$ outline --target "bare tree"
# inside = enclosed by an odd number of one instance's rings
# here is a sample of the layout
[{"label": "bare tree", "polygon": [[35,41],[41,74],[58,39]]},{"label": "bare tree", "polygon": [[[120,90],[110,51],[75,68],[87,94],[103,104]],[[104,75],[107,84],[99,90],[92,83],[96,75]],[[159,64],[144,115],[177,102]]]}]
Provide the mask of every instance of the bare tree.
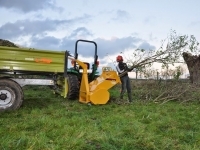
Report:
[{"label": "bare tree", "polygon": [[[151,67],[154,62],[158,62],[164,64],[162,65],[168,67],[168,64],[172,64],[180,62],[184,62],[183,56],[187,57],[187,60],[190,60],[190,59],[197,61],[196,57],[194,58],[189,55],[182,55],[184,54],[188,54],[188,52],[196,53],[200,53],[199,52],[198,48],[199,44],[196,39],[193,35],[187,36],[189,35],[178,35],[175,30],[171,30],[170,35],[166,39],[161,42],[161,46],[156,50],[151,50],[137,49],[132,53],[132,57],[128,62],[132,64],[132,68],[136,68],[141,72],[145,70],[146,68]],[[198,72],[197,73],[196,69],[190,69],[193,68],[195,63],[194,62],[189,65],[188,63],[188,70],[190,70],[190,75],[192,76],[196,76],[191,78],[192,82],[192,83],[196,82],[200,83],[200,68]],[[198,61],[197,66],[199,66],[200,60],[199,58]]]}]

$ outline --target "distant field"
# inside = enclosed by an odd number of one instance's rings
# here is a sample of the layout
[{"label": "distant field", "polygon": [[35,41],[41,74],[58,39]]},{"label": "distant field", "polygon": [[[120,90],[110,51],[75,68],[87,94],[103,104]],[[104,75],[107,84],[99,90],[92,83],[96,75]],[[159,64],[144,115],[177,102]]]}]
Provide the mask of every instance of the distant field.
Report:
[{"label": "distant field", "polygon": [[[198,99],[199,95],[194,90],[192,97],[197,99],[186,102],[180,99],[170,101],[163,103],[165,101],[153,101],[170,85],[163,85],[153,82],[140,82],[133,81],[133,95],[135,102],[132,104],[126,104],[122,101],[117,100],[120,90],[119,85],[110,90],[111,95],[111,99],[107,105],[91,106],[74,101],[66,100],[59,96],[55,95],[46,87],[41,86],[29,87],[24,87],[25,97],[23,105],[19,110],[12,112],[5,112],[0,114],[0,149],[5,150],[64,150],[117,150],[121,149],[126,150],[185,150],[200,150],[200,104]],[[162,98],[167,95],[163,94]],[[174,88],[172,86],[168,88]]]}]

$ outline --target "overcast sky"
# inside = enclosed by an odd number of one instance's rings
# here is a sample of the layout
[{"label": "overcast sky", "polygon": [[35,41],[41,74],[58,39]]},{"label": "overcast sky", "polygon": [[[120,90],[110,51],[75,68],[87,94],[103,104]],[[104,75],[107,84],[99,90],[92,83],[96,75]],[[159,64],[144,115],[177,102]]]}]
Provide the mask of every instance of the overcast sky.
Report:
[{"label": "overcast sky", "polygon": [[[200,0],[118,0],[39,0],[0,0],[0,38],[9,40],[21,46],[43,49],[54,50],[69,50],[73,54],[76,40],[81,39],[92,40],[96,42],[98,46],[98,52],[99,58],[105,61],[110,61],[106,56],[107,54],[114,58],[122,51],[133,50],[139,47],[146,49],[156,49],[159,45],[161,41],[167,37],[171,29],[176,30],[178,33],[183,34],[194,35],[200,42]],[[79,52],[84,54],[86,56],[93,55],[93,50],[94,48],[92,44],[80,44]]]}]

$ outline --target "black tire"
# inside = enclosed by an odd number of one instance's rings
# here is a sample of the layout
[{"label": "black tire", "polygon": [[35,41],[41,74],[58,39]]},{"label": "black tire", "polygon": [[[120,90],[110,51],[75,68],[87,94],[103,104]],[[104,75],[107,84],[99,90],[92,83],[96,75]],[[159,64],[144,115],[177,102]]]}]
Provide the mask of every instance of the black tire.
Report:
[{"label": "black tire", "polygon": [[68,87],[65,88],[68,88],[67,99],[74,100],[76,100],[77,99],[79,95],[79,91],[80,85],[77,75],[72,74],[68,74],[67,77]]},{"label": "black tire", "polygon": [[22,104],[24,96],[23,93],[23,91],[20,85],[14,81],[10,79],[0,79],[0,111],[15,110],[19,109]]}]

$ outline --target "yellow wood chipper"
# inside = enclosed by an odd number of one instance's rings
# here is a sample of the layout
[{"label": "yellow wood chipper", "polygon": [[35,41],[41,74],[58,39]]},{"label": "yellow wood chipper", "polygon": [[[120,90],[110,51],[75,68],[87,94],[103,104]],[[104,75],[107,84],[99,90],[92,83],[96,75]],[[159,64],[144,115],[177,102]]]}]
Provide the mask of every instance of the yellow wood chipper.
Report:
[{"label": "yellow wood chipper", "polygon": [[[100,104],[106,104],[109,100],[110,96],[108,90],[117,84],[121,83],[116,71],[109,67],[103,67],[101,75],[97,75],[96,73],[98,65],[97,45],[94,41],[82,40],[76,41],[74,57],[70,55],[68,51],[59,51],[43,50],[23,48],[19,48],[0,46],[0,111],[9,110],[14,110],[19,109],[22,104],[24,98],[23,93],[22,87],[26,85],[43,85],[51,87],[55,93],[59,94],[65,98],[74,100],[79,99],[79,102],[84,103],[90,103],[95,105]],[[88,73],[89,66],[90,66],[88,62],[83,62],[78,59],[77,47],[79,42],[84,42],[93,43],[95,47],[94,63],[92,65],[92,72]],[[68,68],[68,64],[69,60],[72,61],[74,66]]]}]

